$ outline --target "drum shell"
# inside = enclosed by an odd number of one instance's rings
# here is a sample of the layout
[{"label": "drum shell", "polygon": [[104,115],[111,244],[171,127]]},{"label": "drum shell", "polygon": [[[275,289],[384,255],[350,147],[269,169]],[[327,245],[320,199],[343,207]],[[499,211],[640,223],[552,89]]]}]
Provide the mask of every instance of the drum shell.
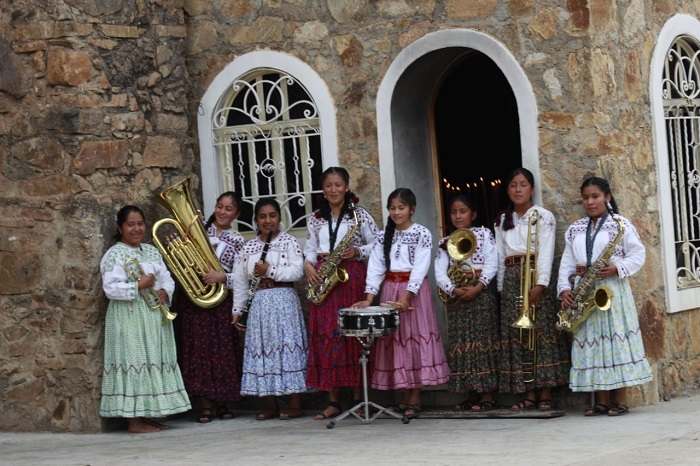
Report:
[{"label": "drum shell", "polygon": [[385,336],[397,330],[400,322],[399,313],[397,309],[379,306],[371,306],[366,308],[344,308],[339,311],[338,322],[338,329],[341,334],[348,336]]}]

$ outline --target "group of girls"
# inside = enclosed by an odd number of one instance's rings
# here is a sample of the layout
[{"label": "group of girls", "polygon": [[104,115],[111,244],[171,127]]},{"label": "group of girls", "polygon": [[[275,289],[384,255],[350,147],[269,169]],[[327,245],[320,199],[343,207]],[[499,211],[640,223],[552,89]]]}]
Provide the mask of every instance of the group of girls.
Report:
[{"label": "group of girls", "polygon": [[[370,387],[381,390],[403,390],[403,399],[393,409],[412,419],[421,413],[421,388],[448,383],[449,390],[468,396],[453,409],[479,411],[494,409],[496,392],[519,394],[511,410],[551,409],[551,388],[569,383],[573,391],[596,391],[596,404],[585,415],[627,414],[625,388],[651,381],[628,277],[642,268],[645,250],[633,225],[619,215],[607,181],[594,177],[585,181],[580,191],[587,217],[569,226],[557,284],[552,276],[556,222],[550,211],[533,204],[534,178],[527,169],[516,169],[506,181],[510,203],[491,229],[476,226],[478,214],[468,197],[458,196],[449,203],[452,228],[470,229],[478,240],[474,253],[459,264],[470,283],[456,287],[447,271],[456,261],[446,251],[447,236],[440,240],[434,260],[436,284],[448,298],[447,353],[443,348],[427,277],[433,256],[433,239],[428,229],[412,221],[417,203],[414,193],[405,187],[393,191],[387,201],[389,218],[383,232],[353,194],[347,170],[332,166],[322,173],[323,199],[318,210],[307,220],[308,236],[303,250],[294,237],[280,230],[280,205],[273,199],[261,199],[254,209],[259,236],[246,242],[231,226],[241,210],[241,198],[230,192],[221,195],[205,229],[226,273],[210,272],[202,278],[207,283],[222,282],[234,295],[215,309],[201,310],[183,298],[177,300],[180,324],[177,360],[172,325],[148,308],[138,290],[153,288],[163,303],[170,303],[175,286],[157,250],[144,243],[145,219],[140,209],[128,205],[117,215],[118,243],[105,254],[101,264],[105,292],[110,300],[105,331],[105,365],[100,415],[129,418],[130,432],[154,432],[168,427],[155,419],[191,409],[189,398],[199,399],[198,422],[234,418],[227,403],[246,395],[264,397],[265,406],[256,419],[292,419],[303,415],[300,394],[312,389],[328,392],[328,406],[313,418],[326,419],[341,414],[341,389],[350,389],[354,405],[359,403],[362,391],[361,343],[338,330],[338,310],[350,307],[366,308],[375,302],[392,302],[401,313],[399,329],[374,341]],[[594,312],[573,335],[573,350],[555,327],[558,309],[572,306],[571,290],[618,232],[614,216],[626,226],[609,264],[597,273],[601,283],[611,287],[613,304],[608,312]],[[318,271],[342,240],[341,265],[348,273],[348,280],[335,286],[320,304],[309,303],[308,337],[295,282],[305,276],[310,287],[321,283]],[[522,313],[522,266],[528,264],[537,270],[528,293],[528,304],[537,308],[536,328],[522,331],[511,325]],[[145,272],[139,281],[125,273],[124,261],[131,256],[141,259]],[[236,330],[246,330],[242,358]],[[289,395],[287,409],[279,410],[277,396]],[[249,299],[251,283],[256,283],[255,294]]]}]

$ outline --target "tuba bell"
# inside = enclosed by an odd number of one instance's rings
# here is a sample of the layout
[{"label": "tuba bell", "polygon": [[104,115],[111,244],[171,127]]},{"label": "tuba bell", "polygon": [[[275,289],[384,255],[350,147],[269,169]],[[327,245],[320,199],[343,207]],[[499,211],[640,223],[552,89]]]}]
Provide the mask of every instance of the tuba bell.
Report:
[{"label": "tuba bell", "polygon": [[[471,229],[463,228],[459,228],[450,235],[446,243],[446,248],[449,255],[455,262],[448,268],[447,275],[455,286],[457,288],[474,285],[478,282],[478,278],[472,266],[467,264],[469,270],[462,270],[463,263],[474,254],[478,245],[478,241],[476,236]],[[459,297],[451,296],[438,287],[438,295],[441,301],[447,305],[451,305],[458,301]]]},{"label": "tuba bell", "polygon": [[[207,285],[201,280],[201,276],[213,269],[219,272],[225,273],[210,243],[199,215],[194,206],[190,186],[190,179],[188,178],[159,193],[155,200],[168,209],[175,219],[165,218],[155,222],[152,230],[153,242],[160,252],[169,268],[180,284],[191,301],[198,306],[204,308],[211,308],[221,303],[229,293],[222,283]],[[166,224],[170,224],[178,231],[179,237],[169,240],[165,246],[157,236],[158,229]]]}]

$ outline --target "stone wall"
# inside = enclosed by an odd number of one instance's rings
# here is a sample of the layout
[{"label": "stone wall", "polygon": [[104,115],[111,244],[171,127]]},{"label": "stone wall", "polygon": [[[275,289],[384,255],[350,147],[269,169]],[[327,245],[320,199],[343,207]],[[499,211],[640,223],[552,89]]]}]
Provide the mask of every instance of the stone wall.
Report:
[{"label": "stone wall", "polygon": [[504,43],[525,70],[538,99],[543,204],[558,215],[560,238],[567,223],[578,217],[578,181],[595,172],[610,179],[623,213],[634,220],[648,250],[647,267],[633,279],[647,351],[657,373],[656,381],[633,393],[635,403],[651,403],[699,389],[700,315],[697,311],[666,315],[660,267],[659,231],[648,89],[650,57],[660,28],[676,11],[700,15],[698,2],[675,0],[313,0],[15,0],[0,4],[0,340],[0,430],[99,431],[102,427],[98,413],[104,313],[106,309],[98,268],[103,253],[112,243],[115,211],[127,202],[142,205],[151,221],[164,215],[150,200],[151,195],[189,175],[198,183],[197,104],[214,77],[237,56],[260,48],[286,52],[308,63],[326,82],[336,105],[340,163],[351,170],[354,189],[376,217],[381,219],[375,99],[386,70],[400,51],[429,32],[452,28],[476,29]]},{"label": "stone wall", "polygon": [[0,403],[3,407],[0,430],[100,431],[101,423],[98,413],[105,304],[99,272],[99,260],[113,241],[116,211],[126,203],[142,205],[151,220],[164,214],[149,201],[152,194],[197,171],[188,131],[187,96],[189,86],[183,51],[187,31],[182,1],[102,0],[16,0],[0,5],[0,237]]}]

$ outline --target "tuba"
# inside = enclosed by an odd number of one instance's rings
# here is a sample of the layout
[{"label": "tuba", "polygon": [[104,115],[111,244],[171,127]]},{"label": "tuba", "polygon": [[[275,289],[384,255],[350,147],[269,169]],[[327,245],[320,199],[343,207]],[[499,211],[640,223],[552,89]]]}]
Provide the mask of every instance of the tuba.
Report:
[{"label": "tuba", "polygon": [[[160,252],[171,271],[178,280],[191,301],[198,306],[204,308],[211,308],[221,303],[227,295],[227,290],[222,283],[207,285],[201,280],[201,276],[213,269],[220,272],[225,273],[212,247],[201,221],[199,214],[195,209],[189,184],[189,177],[162,192],[156,197],[156,201],[167,208],[175,219],[165,218],[155,222],[152,230],[153,242]],[[167,224],[171,225],[179,232],[179,237],[171,239],[165,247],[157,236],[158,229]]]},{"label": "tuba", "polygon": [[[520,312],[519,318],[511,326],[520,329],[520,337],[521,343],[531,354],[531,360],[523,360],[522,364],[523,368],[523,381],[526,383],[532,383],[536,378],[537,346],[536,315],[536,310],[535,306],[530,304],[529,299],[529,293],[532,287],[536,284],[537,278],[537,265],[536,254],[534,260],[534,268],[532,262],[532,230],[534,224],[534,242],[537,248],[539,236],[539,212],[534,208],[528,216],[527,243],[526,253],[520,269],[520,294],[518,301]],[[523,338],[524,333],[527,333],[527,338]]]},{"label": "tuba", "polygon": [[608,287],[603,285],[598,287],[591,293],[590,291],[597,280],[597,274],[607,264],[614,253],[617,246],[622,239],[625,230],[623,222],[617,217],[611,214],[613,219],[618,225],[618,235],[610,242],[597,260],[586,272],[572,291],[573,305],[569,308],[560,310],[557,315],[559,320],[555,325],[557,329],[574,333],[594,310],[608,310],[612,303],[612,290]]},{"label": "tuba", "polygon": [[[467,286],[473,286],[479,281],[473,268],[470,264],[466,264],[469,270],[463,270],[462,266],[466,260],[472,256],[476,250],[478,243],[476,236],[472,230],[465,228],[459,228],[450,234],[446,244],[446,248],[449,255],[455,262],[447,269],[447,275],[456,288]],[[441,301],[447,305],[452,305],[460,299],[455,296],[450,296],[438,287],[438,295]]]}]

